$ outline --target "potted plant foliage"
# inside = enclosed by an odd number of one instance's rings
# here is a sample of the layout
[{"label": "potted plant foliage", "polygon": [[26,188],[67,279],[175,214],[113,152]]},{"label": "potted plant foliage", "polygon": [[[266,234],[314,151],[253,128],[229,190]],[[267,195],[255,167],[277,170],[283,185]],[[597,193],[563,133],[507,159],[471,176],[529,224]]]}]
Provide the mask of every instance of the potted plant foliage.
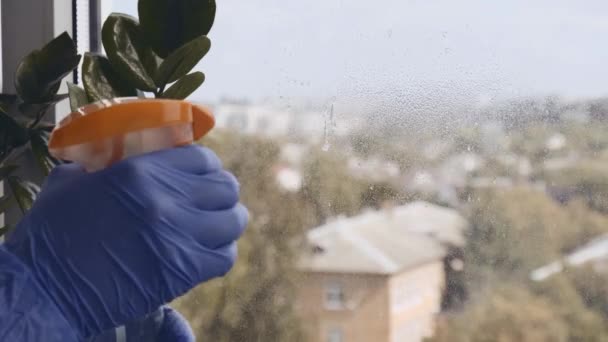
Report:
[{"label": "potted plant foliage", "polygon": [[[61,34],[39,50],[34,51],[23,58],[16,71],[15,82],[16,94],[0,94],[0,181],[5,181],[5,195],[0,201],[0,211],[4,211],[12,205],[17,205],[23,214],[30,209],[40,188],[33,182],[17,175],[17,170],[22,167],[19,156],[28,153],[32,154],[46,176],[55,165],[61,162],[50,155],[47,146],[49,135],[55,126],[47,121],[46,115],[55,104],[68,98],[72,111],[88,103],[119,97],[149,97],[171,99],[184,99],[194,92],[206,79],[202,72],[190,72],[209,51],[211,44],[207,35],[213,25],[216,9],[215,0],[139,0],[138,5],[139,19],[125,14],[113,13],[105,21],[102,28],[102,41],[106,55],[87,53],[82,56],[78,55],[75,43],[67,33]],[[82,87],[68,82],[68,94],[59,94],[61,82],[79,66],[82,58]],[[0,236],[10,231],[10,226],[0,227]]]}]

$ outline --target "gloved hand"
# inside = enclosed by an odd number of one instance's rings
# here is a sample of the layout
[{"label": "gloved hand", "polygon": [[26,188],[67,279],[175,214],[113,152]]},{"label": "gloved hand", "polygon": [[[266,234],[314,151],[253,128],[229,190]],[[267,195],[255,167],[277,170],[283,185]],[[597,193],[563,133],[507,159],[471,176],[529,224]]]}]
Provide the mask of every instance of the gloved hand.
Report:
[{"label": "gloved hand", "polygon": [[188,323],[183,316],[176,311],[168,307],[163,308],[164,319],[156,342],[195,342],[195,337]]},{"label": "gloved hand", "polygon": [[195,342],[195,337],[187,321],[176,311],[168,306],[164,306],[143,319],[133,322],[127,324],[118,328],[113,329],[91,339],[87,342],[138,342],[142,341],[153,342]]},{"label": "gloved hand", "polygon": [[45,317],[45,319],[61,319],[67,321],[81,339],[97,335],[106,330],[141,318],[202,282],[225,274],[233,265],[236,255],[236,240],[245,229],[248,211],[238,203],[238,185],[234,177],[222,169],[220,161],[214,153],[207,149],[195,146],[187,146],[138,156],[117,163],[103,170],[88,174],[75,164],[60,166],[53,170],[33,208],[6,241],[6,249],[25,264],[63,317]]}]

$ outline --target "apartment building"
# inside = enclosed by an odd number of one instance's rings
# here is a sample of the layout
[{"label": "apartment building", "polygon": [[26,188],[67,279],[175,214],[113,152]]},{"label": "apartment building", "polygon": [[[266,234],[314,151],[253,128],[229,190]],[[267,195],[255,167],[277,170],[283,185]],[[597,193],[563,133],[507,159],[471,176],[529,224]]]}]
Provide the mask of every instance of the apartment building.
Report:
[{"label": "apartment building", "polygon": [[417,342],[432,335],[436,316],[440,311],[445,281],[443,261],[446,254],[446,243],[462,244],[466,222],[455,211],[422,202],[380,211],[365,213],[355,217],[338,219],[311,231],[307,236],[309,247],[301,258],[298,266],[301,273],[297,301],[297,311],[301,317],[308,340],[315,342],[384,342]]}]

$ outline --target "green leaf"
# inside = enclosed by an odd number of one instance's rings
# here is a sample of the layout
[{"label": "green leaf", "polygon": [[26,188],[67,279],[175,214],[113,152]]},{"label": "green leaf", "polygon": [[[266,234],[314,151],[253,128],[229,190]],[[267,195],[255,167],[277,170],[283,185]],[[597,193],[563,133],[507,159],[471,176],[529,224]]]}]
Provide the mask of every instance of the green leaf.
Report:
[{"label": "green leaf", "polygon": [[0,167],[0,181],[6,179],[11,173],[15,171],[18,167],[17,165],[5,165],[7,166]]},{"label": "green leaf", "polygon": [[17,67],[15,79],[15,86],[18,94],[25,102],[34,103],[42,103],[50,101],[58,91],[61,80],[78,66],[81,56],[77,54],[76,47],[70,36],[64,32],[41,49],[33,51],[23,59]]},{"label": "green leaf", "polygon": [[50,99],[44,102],[38,103],[33,103],[21,102],[18,107],[21,114],[27,117],[32,118],[37,118],[45,115],[50,108],[57,103],[69,97],[69,94],[59,94],[54,96]]},{"label": "green leaf", "polygon": [[58,160],[51,156],[48,149],[48,138],[45,131],[38,131],[32,134],[31,141],[31,145],[34,156],[42,171],[44,172],[45,176],[48,176],[50,172],[55,166],[59,164]]},{"label": "green leaf", "polygon": [[36,184],[23,180],[16,176],[10,176],[8,179],[8,183],[13,195],[17,202],[23,214],[27,213],[32,207],[38,193],[39,193],[40,189]]},{"label": "green leaf", "polygon": [[85,90],[90,101],[95,102],[104,99],[110,99],[118,97],[137,96],[136,89],[123,80],[120,76],[112,67],[108,59],[103,56],[89,53],[85,54],[82,70],[83,81]]},{"label": "green leaf", "polygon": [[0,155],[4,156],[13,149],[20,146],[25,145],[29,140],[29,134],[26,128],[18,123],[15,119],[5,113],[0,112]]},{"label": "green leaf", "polygon": [[12,197],[8,195],[7,195],[0,199],[0,212],[4,212],[10,208],[14,203]]},{"label": "green leaf", "polygon": [[79,108],[88,104],[89,102],[87,95],[84,89],[70,82],[67,82],[70,102],[70,107],[72,112],[76,112]]},{"label": "green leaf", "polygon": [[216,5],[215,0],[139,0],[138,6],[139,18],[144,35],[149,41],[149,43],[158,56],[165,58],[181,46],[202,35],[207,35],[213,26],[216,10]]},{"label": "green leaf", "polygon": [[0,228],[0,237],[3,236],[9,232],[12,231],[13,227],[9,225],[6,225]]},{"label": "green leaf", "polygon": [[18,102],[18,98],[17,95],[11,94],[0,94],[0,111],[7,113],[11,112],[14,108],[17,102]]},{"label": "green leaf", "polygon": [[201,72],[195,72],[185,76],[181,78],[162,94],[162,98],[173,99],[184,99],[193,93],[196,89],[202,85],[205,79],[205,75]]},{"label": "green leaf", "polygon": [[161,63],[155,80],[157,84],[162,85],[174,82],[185,75],[192,70],[201,59],[206,55],[210,48],[211,42],[206,36],[200,36],[181,47],[172,53]]},{"label": "green leaf", "polygon": [[[153,80],[148,73],[150,69],[154,74],[156,66],[149,63],[156,60],[151,49],[145,46],[142,32],[136,19],[130,16],[113,12],[108,18],[103,25],[102,34],[102,39],[105,50],[111,63],[118,72],[135,87],[147,91],[155,91],[156,87]],[[144,60],[148,65],[148,69],[144,65]]]}]

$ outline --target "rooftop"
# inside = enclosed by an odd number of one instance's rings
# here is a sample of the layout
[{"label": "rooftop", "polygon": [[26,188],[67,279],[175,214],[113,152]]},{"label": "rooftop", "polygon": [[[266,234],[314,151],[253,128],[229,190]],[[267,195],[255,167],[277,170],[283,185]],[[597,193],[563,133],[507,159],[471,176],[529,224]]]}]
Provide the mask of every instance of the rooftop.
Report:
[{"label": "rooftop", "polygon": [[542,281],[550,277],[555,274],[562,272],[564,268],[564,264],[575,267],[580,266],[595,261],[608,259],[608,234],[603,234],[584,245],[578,248],[571,253],[567,255],[561,260],[557,260],[536,269],[530,273],[530,278],[535,281]]},{"label": "rooftop", "polygon": [[300,258],[299,269],[318,272],[392,274],[433,261],[444,258],[446,251],[446,244],[462,245],[464,241],[463,233],[466,228],[466,221],[454,210],[422,202],[414,202],[410,204],[379,211],[367,212],[355,217],[338,219],[310,231],[307,237],[309,243],[313,248]]}]

